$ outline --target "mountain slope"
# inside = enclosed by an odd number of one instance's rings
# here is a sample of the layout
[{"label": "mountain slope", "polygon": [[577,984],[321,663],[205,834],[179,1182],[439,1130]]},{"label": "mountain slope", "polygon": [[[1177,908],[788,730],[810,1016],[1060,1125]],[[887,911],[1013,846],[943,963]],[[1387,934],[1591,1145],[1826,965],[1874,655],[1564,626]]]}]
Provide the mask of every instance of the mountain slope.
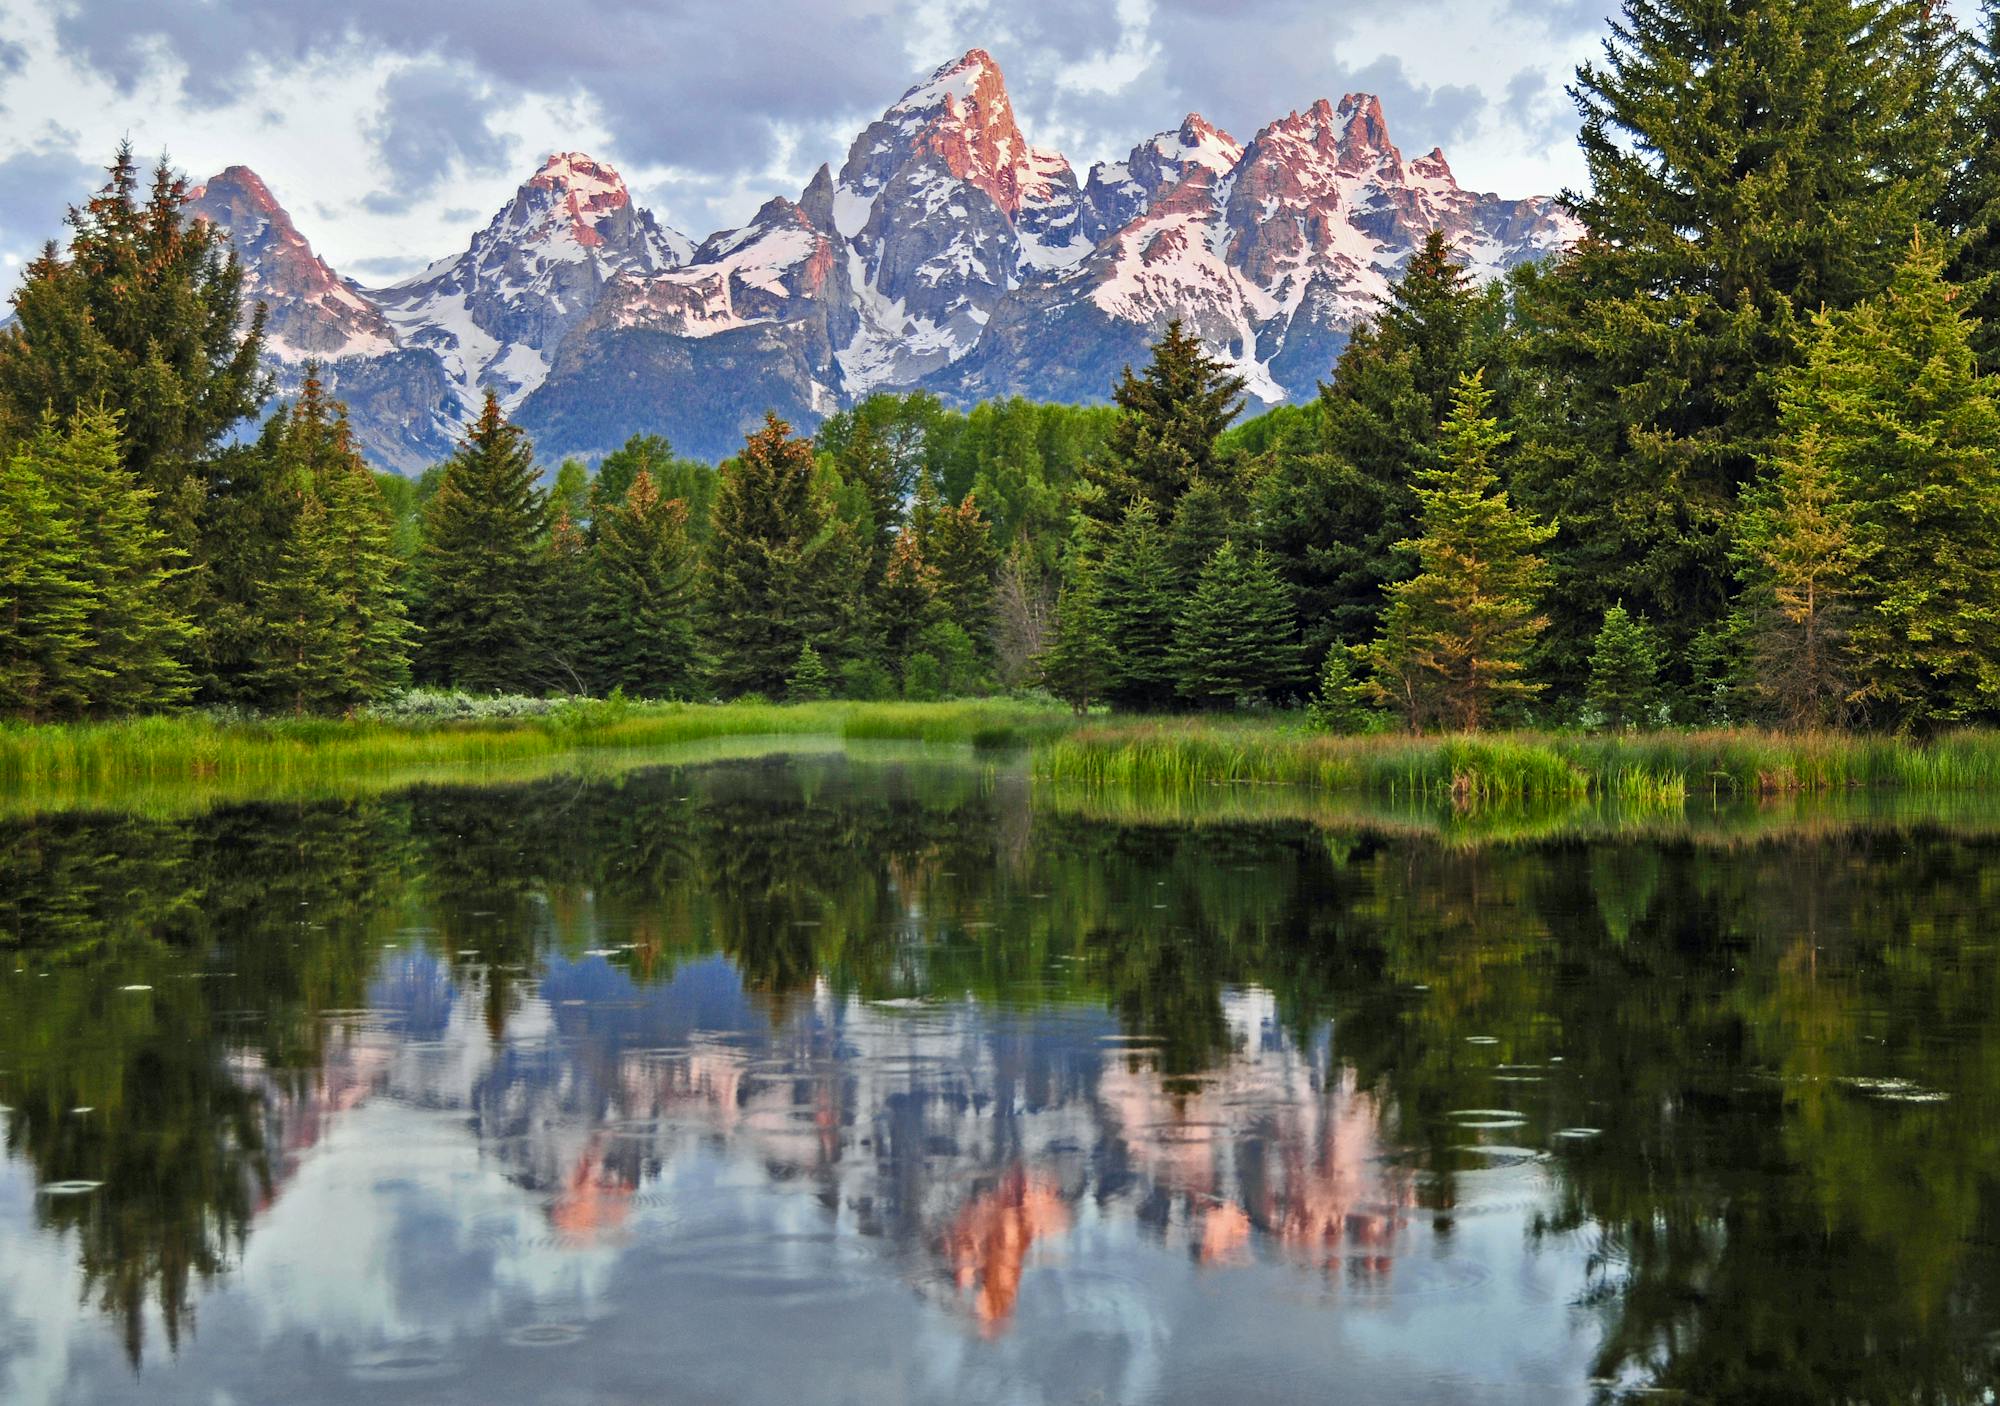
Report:
[{"label": "mountain slope", "polygon": [[377,462],[410,472],[442,456],[489,386],[534,436],[543,458],[601,455],[636,431],[666,433],[682,451],[720,458],[771,408],[804,427],[873,390],[924,386],[956,402],[1010,393],[1072,401],[1103,400],[1122,365],[1140,360],[1169,317],[1183,317],[1267,405],[1309,396],[1430,228],[1441,228],[1480,278],[1557,251],[1578,234],[1577,223],[1549,198],[1506,199],[1461,188],[1440,150],[1409,160],[1392,144],[1379,102],[1365,93],[1284,115],[1243,144],[1195,114],[1079,180],[1067,159],[1028,142],[993,58],[975,49],[911,88],[856,137],[838,171],[823,165],[797,200],[774,197],[744,226],[693,243],[635,204],[615,169],[577,152],[554,154],[461,252],[388,289],[364,290],[324,264],[253,172],[235,166],[196,190],[192,213],[229,228],[248,269],[247,287],[270,306],[271,360],[288,386],[305,358],[323,360],[336,392],[348,400],[360,443]]}]

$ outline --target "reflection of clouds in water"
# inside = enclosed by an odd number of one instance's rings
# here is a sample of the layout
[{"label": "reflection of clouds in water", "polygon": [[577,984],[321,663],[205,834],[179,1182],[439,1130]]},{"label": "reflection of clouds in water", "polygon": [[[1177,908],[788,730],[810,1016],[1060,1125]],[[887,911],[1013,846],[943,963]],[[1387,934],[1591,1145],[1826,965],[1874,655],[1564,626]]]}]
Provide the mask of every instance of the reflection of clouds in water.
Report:
[{"label": "reflection of clouds in water", "polygon": [[[375,991],[389,1012],[355,1019],[329,1040],[323,1070],[304,1092],[271,1096],[281,1186],[255,1222],[241,1263],[204,1302],[198,1353],[250,1342],[275,1361],[301,1340],[333,1346],[362,1373],[501,1373],[482,1353],[550,1342],[557,1357],[580,1321],[595,1355],[613,1335],[655,1354],[685,1340],[707,1370],[726,1371],[736,1324],[794,1323],[767,1389],[737,1391],[746,1400],[783,1400],[806,1380],[874,1383],[859,1399],[1045,1400],[1084,1384],[1114,1400],[1157,1396],[1175,1380],[1181,1345],[1217,1306],[1197,1292],[1196,1267],[1270,1275],[1272,1258],[1328,1265],[1387,1258],[1406,1193],[1381,1171],[1380,1110],[1345,1070],[1283,1036],[1268,994],[1246,989],[1223,996],[1236,1053],[1197,1079],[1166,1081],[1102,1010],[997,1012],[973,1003],[887,1008],[818,988],[771,1023],[748,1005],[726,962],[698,962],[662,986],[637,988],[601,959],[556,964],[495,1041],[472,973],[394,952]],[[675,1334],[619,1331],[620,1316],[636,1303],[675,1319]],[[69,1348],[42,1351],[33,1370],[52,1380]],[[885,1322],[899,1323],[893,1350],[880,1347]],[[239,1076],[276,1086],[247,1062]],[[418,1039],[402,1022],[421,1006]],[[745,1342],[739,1361],[771,1352]]]}]

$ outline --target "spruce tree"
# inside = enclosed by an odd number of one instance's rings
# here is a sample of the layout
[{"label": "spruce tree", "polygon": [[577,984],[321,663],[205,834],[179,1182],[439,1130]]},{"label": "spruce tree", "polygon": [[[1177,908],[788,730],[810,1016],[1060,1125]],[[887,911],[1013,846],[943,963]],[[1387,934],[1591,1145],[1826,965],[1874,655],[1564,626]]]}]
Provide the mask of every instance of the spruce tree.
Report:
[{"label": "spruce tree", "polygon": [[1206,352],[1198,336],[1186,331],[1178,318],[1171,320],[1161,340],[1153,345],[1151,363],[1136,376],[1128,365],[1112,395],[1119,412],[1101,454],[1084,469],[1088,489],[1079,501],[1083,511],[1108,529],[1118,523],[1135,498],[1148,498],[1162,514],[1170,516],[1188,487],[1217,471],[1217,439],[1242,409],[1244,381]]},{"label": "spruce tree", "polygon": [[1178,619],[1172,653],[1178,692],[1200,707],[1235,707],[1261,700],[1274,701],[1296,684],[1297,646],[1288,590],[1266,551],[1245,554],[1226,541],[1204,568]]},{"label": "spruce tree", "polygon": [[786,698],[793,702],[806,702],[826,699],[830,691],[831,675],[824,662],[811,643],[802,643],[786,682]]},{"label": "spruce tree", "polygon": [[1607,610],[1593,647],[1586,700],[1604,728],[1619,731],[1651,725],[1656,719],[1659,700],[1659,656],[1651,629],[1619,603]]},{"label": "spruce tree", "polygon": [[1312,730],[1342,735],[1352,735],[1368,730],[1370,712],[1363,700],[1367,687],[1354,675],[1354,650],[1336,642],[1327,652],[1321,667],[1315,693],[1307,708],[1307,723]]},{"label": "spruce tree", "polygon": [[642,469],[619,506],[607,513],[601,523],[592,576],[591,626],[602,680],[631,694],[649,697],[685,696],[692,691],[697,675],[695,644],[695,583],[697,560],[687,532],[687,506],[678,500],[661,500],[649,474]]},{"label": "spruce tree", "polygon": [[1963,298],[1944,278],[1943,257],[1934,239],[1913,241],[1886,295],[1818,318],[1805,364],[1783,378],[1781,422],[1788,454],[1795,459],[1809,439],[1834,481],[1827,492],[1852,505],[1855,541],[1849,585],[1855,606],[1846,641],[1855,701],[1876,724],[1916,732],[2000,715],[2000,399],[2000,381],[1979,374]]},{"label": "spruce tree", "polygon": [[82,663],[88,644],[86,630],[92,599],[80,556],[38,458],[25,447],[0,459],[0,715],[33,723],[75,715],[86,709],[95,677]]},{"label": "spruce tree", "polygon": [[617,508],[597,508],[586,515],[587,529],[572,516],[568,506],[552,497],[550,526],[545,546],[546,596],[544,611],[548,642],[547,659],[558,689],[586,694],[609,690],[615,685],[607,679],[614,666],[607,657],[607,635],[596,615],[597,599],[592,538],[602,544],[601,531]]},{"label": "spruce tree", "polygon": [[1111,649],[1111,663],[1103,694],[1115,707],[1156,711],[1172,704],[1176,694],[1176,669],[1173,656],[1176,623],[1183,595],[1167,553],[1167,541],[1150,500],[1141,499],[1131,504],[1109,545],[1097,578],[1098,603]]},{"label": "spruce tree", "polygon": [[837,520],[826,484],[820,478],[810,443],[794,437],[788,424],[769,414],[764,427],[750,436],[743,451],[720,469],[708,550],[707,642],[715,684],[723,694],[781,693],[803,645],[809,644],[833,667],[851,654],[866,552],[847,525]]},{"label": "spruce tree", "polygon": [[251,681],[264,701],[298,716],[332,710],[352,701],[345,669],[346,632],[342,628],[340,595],[337,583],[338,545],[328,514],[309,479],[299,483],[299,500],[267,580],[260,584],[264,635]]},{"label": "spruce tree", "polygon": [[1054,622],[1047,645],[1035,662],[1041,685],[1056,698],[1071,705],[1080,715],[1102,696],[1111,671],[1113,652],[1100,604],[1095,573],[1085,564],[1072,571],[1058,598]]},{"label": "spruce tree", "polygon": [[1314,415],[1274,445],[1273,465],[1258,485],[1256,521],[1296,592],[1311,648],[1324,651],[1337,639],[1367,639],[1376,633],[1386,585],[1407,575],[1407,562],[1395,545],[1413,534],[1416,501],[1410,486],[1419,470],[1437,464],[1438,436],[1460,376],[1500,363],[1506,348],[1502,289],[1479,290],[1440,230],[1431,230],[1393,286],[1377,315],[1355,329],[1319,396]]},{"label": "spruce tree", "polygon": [[939,572],[923,559],[916,532],[906,527],[893,537],[883,580],[878,593],[875,615],[885,667],[900,680],[904,676],[907,660],[917,650],[917,641],[945,616],[939,601]]},{"label": "spruce tree", "polygon": [[937,600],[947,619],[960,628],[982,659],[990,657],[993,626],[994,583],[999,563],[990,525],[970,492],[955,507],[945,506],[936,513],[921,537],[924,560],[937,571]]},{"label": "spruce tree", "polygon": [[333,554],[330,584],[338,602],[338,688],[327,700],[328,707],[349,707],[378,699],[409,682],[414,633],[404,599],[401,558],[394,547],[395,526],[375,476],[354,448],[344,406],[325,399],[316,366],[309,366],[299,398],[286,419],[278,449],[290,472],[302,478],[322,508]]},{"label": "spruce tree", "polygon": [[1580,68],[1575,85],[1590,185],[1571,198],[1588,236],[1552,270],[1523,273],[1515,300],[1523,325],[1512,399],[1523,436],[1514,479],[1524,505],[1561,521],[1546,659],[1558,683],[1580,685],[1597,621],[1616,599],[1662,624],[1680,685],[1690,642],[1723,618],[1730,589],[1729,526],[1736,494],[1769,446],[1776,424],[1776,374],[1798,360],[1812,310],[1849,308],[1886,287],[1907,234],[1935,208],[1945,188],[1950,145],[1931,123],[1906,120],[1937,76],[1912,41],[1923,12],[1917,0],[1627,0],[1600,62]]},{"label": "spruce tree", "polygon": [[503,418],[496,394],[488,390],[481,414],[446,467],[435,494],[426,508],[424,538],[417,564],[422,635],[417,664],[425,680],[481,691],[533,691],[560,682],[547,657],[546,620],[547,595],[546,510],[530,448],[522,432]]},{"label": "spruce tree", "polygon": [[175,551],[192,551],[204,496],[204,466],[234,427],[257,412],[270,387],[259,367],[263,320],[261,306],[245,319],[241,303],[243,275],[223,229],[185,216],[186,184],[162,160],[146,190],[128,144],[120,146],[101,192],[69,213],[71,236],[65,252],[52,245],[28,267],[14,298],[16,319],[0,332],[0,439],[32,432],[45,409],[65,420],[81,411],[103,408],[119,416],[122,462],[150,494],[151,513]]},{"label": "spruce tree", "polygon": [[1745,492],[1736,530],[1735,559],[1743,588],[1732,623],[1745,644],[1750,688],[1770,718],[1792,729],[1835,725],[1847,720],[1852,683],[1846,645],[1853,615],[1853,582],[1862,562],[1853,503],[1830,465],[1820,425],[1808,421],[1782,438],[1761,479]]},{"label": "spruce tree", "polygon": [[1443,726],[1471,731],[1488,724],[1502,706],[1532,697],[1541,688],[1524,677],[1529,650],[1547,622],[1535,609],[1546,580],[1546,568],[1536,552],[1554,532],[1509,502],[1493,463],[1509,437],[1488,414],[1492,398],[1479,373],[1461,380],[1452,411],[1442,427],[1440,465],[1421,471],[1415,484],[1421,535],[1401,545],[1415,556],[1417,574],[1392,586],[1378,639],[1370,650],[1373,694],[1399,710],[1414,730]]},{"label": "spruce tree", "polygon": [[1231,495],[1210,477],[1192,484],[1174,508],[1168,529],[1167,554],[1175,590],[1182,594],[1193,591],[1203,569],[1230,535],[1231,524],[1238,516]]}]

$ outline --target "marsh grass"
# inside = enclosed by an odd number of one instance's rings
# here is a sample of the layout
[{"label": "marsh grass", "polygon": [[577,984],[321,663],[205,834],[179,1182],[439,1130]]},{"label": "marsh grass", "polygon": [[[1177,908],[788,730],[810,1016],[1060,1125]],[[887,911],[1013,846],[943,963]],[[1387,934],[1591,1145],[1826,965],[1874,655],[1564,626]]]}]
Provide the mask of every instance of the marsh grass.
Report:
[{"label": "marsh grass", "polygon": [[10,791],[49,787],[197,781],[225,783],[264,782],[280,787],[341,774],[500,766],[584,751],[673,747],[722,737],[819,737],[960,743],[978,746],[1024,745],[1068,724],[1068,715],[1051,707],[999,702],[927,704],[645,704],[599,701],[567,704],[539,716],[480,720],[390,721],[377,718],[248,721],[187,714],[72,725],[0,726],[0,787]]},{"label": "marsh grass", "polygon": [[1332,737],[1279,725],[1156,722],[1091,724],[1050,740],[1037,755],[1037,774],[1051,781],[1092,786],[1142,786],[1154,790],[1218,783],[1282,783],[1471,805],[1604,798],[1647,810],[1677,806],[1696,796],[1713,799],[1883,788],[1933,792],[2000,789],[2000,732],[1967,731],[1920,743],[1896,738],[1825,733],[1781,734],[1745,729],[1613,735],[1511,733],[1481,735]]}]

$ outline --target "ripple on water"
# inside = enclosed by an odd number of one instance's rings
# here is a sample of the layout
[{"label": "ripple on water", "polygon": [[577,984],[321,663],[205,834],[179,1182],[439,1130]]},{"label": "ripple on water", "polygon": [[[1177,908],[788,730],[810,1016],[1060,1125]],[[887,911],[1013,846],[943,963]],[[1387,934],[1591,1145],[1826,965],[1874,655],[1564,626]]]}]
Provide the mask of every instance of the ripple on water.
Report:
[{"label": "ripple on water", "polygon": [[1480,1130],[1504,1129],[1524,1126],[1528,1120],[1526,1115],[1516,1110],[1500,1108],[1475,1108],[1452,1110],[1445,1115],[1457,1128]]},{"label": "ripple on water", "polygon": [[1557,1130],[1554,1135],[1558,1139],[1577,1141],[1593,1139],[1601,1135],[1601,1129],[1590,1127],[1572,1127]]},{"label": "ripple on water", "polygon": [[349,1375],[356,1380],[388,1383],[436,1380],[456,1374],[460,1366],[435,1350],[421,1345],[410,1345],[380,1351],[357,1353],[349,1365]]},{"label": "ripple on water", "polygon": [[53,1197],[64,1197],[88,1194],[100,1188],[105,1183],[97,1180],[67,1180],[42,1184],[37,1189],[37,1195]]},{"label": "ripple on water", "polygon": [[1879,1101],[1907,1103],[1941,1103],[1949,1100],[1949,1093],[1924,1087],[1906,1079],[1896,1078],[1851,1077],[1840,1080],[1842,1084]]},{"label": "ripple on water", "polygon": [[576,1343],[586,1335],[586,1329],[582,1324],[550,1321],[522,1325],[507,1333],[502,1340],[509,1346],[524,1348],[554,1348]]}]

